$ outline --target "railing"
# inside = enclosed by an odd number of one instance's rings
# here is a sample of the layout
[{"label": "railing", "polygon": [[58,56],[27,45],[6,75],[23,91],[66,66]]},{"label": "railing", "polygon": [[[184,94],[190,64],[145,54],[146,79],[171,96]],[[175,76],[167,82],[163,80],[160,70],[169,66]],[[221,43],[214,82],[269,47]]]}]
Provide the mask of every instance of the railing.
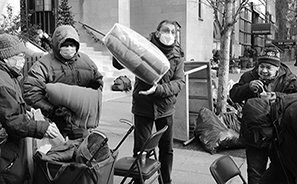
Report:
[{"label": "railing", "polygon": [[105,36],[105,34],[95,29],[90,26],[79,21],[80,24],[84,27],[86,27],[97,33],[98,33],[103,36]]},{"label": "railing", "polygon": [[24,36],[21,37],[26,39],[24,39],[24,40],[31,43],[33,45],[39,49],[43,52],[47,52],[47,50],[42,47],[35,42]]},{"label": "railing", "polygon": [[105,36],[105,34],[97,30],[90,26],[79,21],[77,22],[82,25],[82,27],[86,30],[87,34],[89,34],[95,42],[98,42],[102,45],[104,45],[104,41],[103,43],[102,39],[98,38],[92,31],[93,31],[101,35],[101,36]]},{"label": "railing", "polygon": [[26,61],[22,71],[23,76],[26,77],[28,72],[32,65],[42,57],[45,53],[41,52],[35,52],[34,54],[30,56],[26,56]]}]

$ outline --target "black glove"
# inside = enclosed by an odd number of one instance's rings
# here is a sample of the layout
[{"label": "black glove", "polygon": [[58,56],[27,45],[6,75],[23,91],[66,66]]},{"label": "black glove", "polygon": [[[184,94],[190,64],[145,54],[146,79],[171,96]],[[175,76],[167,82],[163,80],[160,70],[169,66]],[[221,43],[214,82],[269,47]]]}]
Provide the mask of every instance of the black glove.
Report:
[{"label": "black glove", "polygon": [[55,122],[57,126],[61,132],[64,132],[65,129],[72,129],[72,125],[73,126],[75,121],[75,117],[74,113],[67,108],[62,106],[57,106],[53,108],[51,112],[50,119],[54,122]]},{"label": "black glove", "polygon": [[91,80],[88,85],[88,87],[89,87],[96,90],[99,88],[102,90],[103,84],[102,82],[98,81]]}]

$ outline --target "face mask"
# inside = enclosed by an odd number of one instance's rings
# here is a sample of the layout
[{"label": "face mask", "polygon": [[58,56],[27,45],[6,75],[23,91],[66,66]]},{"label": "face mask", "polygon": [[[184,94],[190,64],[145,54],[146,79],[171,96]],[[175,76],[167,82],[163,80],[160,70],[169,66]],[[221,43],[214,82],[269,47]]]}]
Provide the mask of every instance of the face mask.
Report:
[{"label": "face mask", "polygon": [[160,37],[161,44],[162,43],[165,45],[169,46],[173,45],[175,40],[174,35],[166,33],[162,33]]},{"label": "face mask", "polygon": [[25,59],[24,56],[13,56],[13,57],[6,59],[6,61],[7,65],[13,69],[15,71],[19,73],[20,73],[25,63]]},{"label": "face mask", "polygon": [[74,56],[76,52],[76,47],[73,47],[69,46],[67,47],[61,47],[60,52],[61,56],[66,59],[68,60],[74,57]]}]

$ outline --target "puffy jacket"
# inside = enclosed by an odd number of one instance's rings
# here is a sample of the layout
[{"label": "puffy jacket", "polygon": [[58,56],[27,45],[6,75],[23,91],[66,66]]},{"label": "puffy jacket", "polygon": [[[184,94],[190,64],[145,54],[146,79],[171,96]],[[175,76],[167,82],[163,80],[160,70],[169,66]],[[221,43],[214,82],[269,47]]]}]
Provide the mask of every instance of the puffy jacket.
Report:
[{"label": "puffy jacket", "polygon": [[[77,33],[75,29],[71,26],[64,25],[57,28],[54,33],[52,38],[53,42],[53,51],[49,53],[44,56],[32,66],[28,73],[28,77],[24,80],[24,98],[26,102],[34,108],[40,108],[43,114],[47,116],[53,108],[53,106],[47,99],[45,91],[45,83],[54,83],[58,82],[71,85],[75,85],[92,88],[94,89],[103,88],[103,77],[94,62],[84,53],[78,52],[79,48],[79,38]],[[77,43],[77,52],[73,58],[69,60],[64,59],[60,54],[60,45],[67,39],[74,39]]]},{"label": "puffy jacket", "polygon": [[[230,98],[235,102],[241,103],[246,100],[253,97],[257,97],[259,95],[250,90],[249,85],[250,81],[259,79],[259,76],[257,70],[258,66],[256,65],[252,70],[244,73],[240,78],[239,82],[235,84],[234,85],[230,91]],[[277,78],[272,81],[269,85],[270,87],[270,91],[276,92],[287,93],[292,93],[297,92],[297,82],[296,77],[285,64],[281,63],[280,69]]]},{"label": "puffy jacket", "polygon": [[0,104],[1,102],[0,111],[0,121],[2,125],[6,130],[9,136],[7,142],[9,142],[10,138],[31,137],[42,138],[44,135],[50,123],[43,121],[36,121],[30,120],[26,114],[25,102],[22,97],[22,94],[18,79],[16,78],[20,75],[11,70],[10,70],[4,62],[0,61],[0,74],[1,78],[0,83]]},{"label": "puffy jacket", "polygon": [[[144,82],[136,77],[135,82],[133,93],[132,113],[138,115],[150,117],[156,119],[168,116],[174,114],[174,106],[176,102],[176,98],[178,94],[181,90],[185,83],[184,78],[184,61],[181,55],[180,49],[174,48],[166,54],[166,56],[170,63],[170,69],[162,78],[158,83],[155,93],[150,95],[139,95],[139,91],[145,91],[151,88],[152,86]],[[153,36],[150,39],[152,43],[156,44],[160,41]]]},{"label": "puffy jacket", "polygon": [[26,178],[28,169],[27,168],[27,157],[25,151],[24,137],[29,137],[42,138],[44,135],[50,123],[43,121],[34,121],[29,118],[26,114],[26,110],[25,103],[22,97],[22,93],[18,79],[19,75],[14,71],[9,68],[3,61],[0,61],[0,121],[2,125],[5,129],[8,135],[7,140],[0,148],[1,152],[0,157],[0,183],[3,184],[9,183],[12,184],[17,184],[22,183]]}]

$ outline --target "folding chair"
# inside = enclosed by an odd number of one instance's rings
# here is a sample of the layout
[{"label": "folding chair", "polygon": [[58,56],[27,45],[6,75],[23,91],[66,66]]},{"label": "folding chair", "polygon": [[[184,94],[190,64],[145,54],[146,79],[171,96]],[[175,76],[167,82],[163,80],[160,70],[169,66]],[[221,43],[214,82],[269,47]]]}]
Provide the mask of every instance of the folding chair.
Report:
[{"label": "folding chair", "polygon": [[239,176],[244,184],[247,184],[241,173],[241,172],[238,167],[234,161],[230,156],[226,155],[217,159],[212,163],[210,167],[210,171],[217,184],[225,184],[227,181],[236,176]]},{"label": "folding chair", "polygon": [[[160,167],[161,169],[161,164],[157,159],[156,151],[156,147],[157,147],[160,139],[164,132],[167,130],[168,126],[166,125],[164,128],[152,134],[147,140],[142,147],[139,153],[136,157],[124,157],[116,161],[115,165],[114,174],[115,175],[124,177],[121,182],[121,184],[125,182],[127,178],[132,178],[130,182],[131,183],[135,180],[140,180],[142,184],[143,183],[147,180],[151,182],[150,183],[154,182],[159,177],[159,181],[163,184],[162,176],[161,174]],[[141,163],[141,159],[142,155],[145,151],[147,154],[145,163]]]}]

